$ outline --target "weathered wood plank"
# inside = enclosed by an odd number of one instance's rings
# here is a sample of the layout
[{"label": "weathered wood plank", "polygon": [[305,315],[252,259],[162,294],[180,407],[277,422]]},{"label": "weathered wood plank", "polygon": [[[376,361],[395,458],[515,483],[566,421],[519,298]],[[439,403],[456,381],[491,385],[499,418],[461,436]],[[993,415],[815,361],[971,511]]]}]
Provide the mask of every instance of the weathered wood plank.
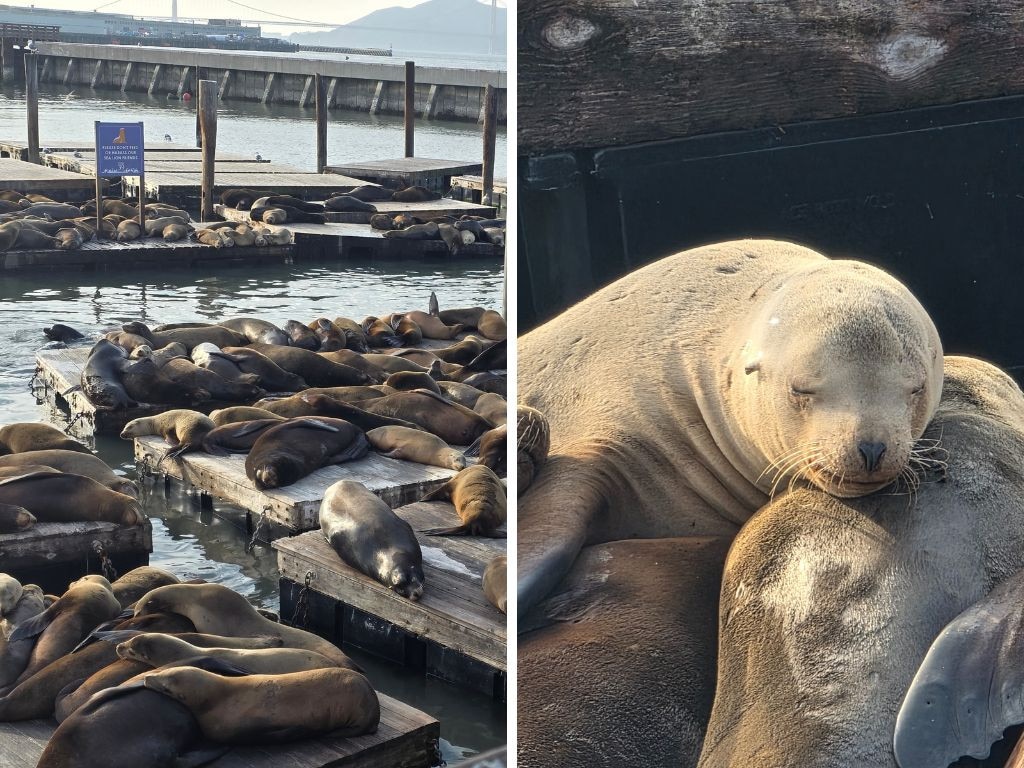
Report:
[{"label": "weathered wood plank", "polygon": [[940,104],[1020,93],[1024,88],[1024,71],[1017,65],[1024,47],[1024,17],[1017,2],[876,3],[859,0],[839,4],[781,0],[747,3],[659,0],[639,4],[612,0],[524,0],[518,11],[518,153],[522,155],[552,150],[615,145]]},{"label": "weathered wood plank", "polygon": [[[393,215],[404,213],[423,219],[451,216],[473,215],[488,218],[494,218],[496,214],[496,207],[447,198],[442,198],[438,200],[419,202],[378,202],[373,204],[378,213],[385,213]],[[328,223],[368,224],[371,213],[365,212],[345,212],[325,211],[324,215]],[[226,219],[237,221],[249,221],[248,212],[221,206],[214,211]]]},{"label": "weathered wood plank", "polygon": [[346,479],[359,481],[391,506],[399,506],[417,500],[455,475],[454,471],[385,457],[372,451],[361,460],[323,468],[287,487],[259,491],[245,474],[245,455],[217,457],[201,453],[188,453],[176,460],[159,461],[170,447],[159,437],[148,437],[135,440],[135,458],[155,471],[159,462],[159,470],[212,495],[238,505],[257,514],[264,514],[272,521],[295,531],[310,530],[319,526],[319,506],[328,487],[338,481]]},{"label": "weathered wood plank", "polygon": [[0,567],[8,572],[85,559],[93,555],[93,542],[98,541],[109,554],[152,552],[152,527],[148,518],[143,525],[129,527],[103,522],[38,523],[29,529],[21,532],[0,534]]},{"label": "weathered wood plank", "polygon": [[[325,736],[279,746],[237,747],[211,764],[217,768],[328,768],[427,768],[434,764],[440,727],[437,720],[391,697],[378,693],[381,711],[380,726],[375,734],[351,738]],[[0,764],[6,768],[35,768],[43,750],[56,726],[51,720],[36,720],[13,723],[0,723]]]},{"label": "weathered wood plank", "polygon": [[424,557],[425,590],[419,602],[409,601],[343,563],[319,531],[313,531],[294,537],[275,541],[273,545],[278,552],[278,566],[283,577],[302,584],[308,571],[314,572],[311,588],[338,601],[378,617],[410,633],[466,655],[498,670],[505,670],[507,641],[505,616],[487,602],[482,592],[481,580],[484,569],[493,558],[506,552],[506,540],[477,537],[427,536],[418,532],[428,528],[457,524],[458,519],[451,504],[439,502],[409,504],[395,509],[396,514],[409,522],[417,534]]},{"label": "weathered wood plank", "polygon": [[95,180],[72,172],[11,158],[0,158],[0,189],[8,189],[24,193],[35,192],[46,194],[63,191],[70,192],[87,193],[95,189]]}]

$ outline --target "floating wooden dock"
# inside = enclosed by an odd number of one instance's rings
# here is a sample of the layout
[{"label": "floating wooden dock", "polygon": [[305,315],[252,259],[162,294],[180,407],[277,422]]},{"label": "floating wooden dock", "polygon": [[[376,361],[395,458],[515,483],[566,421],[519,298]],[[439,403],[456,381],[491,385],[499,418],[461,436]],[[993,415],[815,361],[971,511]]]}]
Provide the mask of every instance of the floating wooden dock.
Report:
[{"label": "floating wooden dock", "polygon": [[[310,586],[329,606],[310,612],[316,625],[312,628],[336,642],[342,639],[448,679],[484,691],[498,698],[504,698],[507,646],[506,617],[486,600],[482,591],[482,572],[494,557],[506,553],[506,540],[463,536],[428,536],[417,532],[425,529],[457,524],[458,518],[451,504],[440,502],[419,502],[396,508],[395,513],[410,523],[417,535],[423,555],[425,586],[420,601],[410,601],[343,563],[319,530],[274,541],[282,582],[282,616],[292,615],[296,594],[311,572]],[[336,620],[337,610],[330,611],[332,601],[342,608],[342,622]]]},{"label": "floating wooden dock", "polygon": [[[450,194],[452,198],[481,204],[483,193],[483,177],[479,175],[464,175],[452,177]],[[504,216],[507,209],[507,181],[503,179],[494,179],[492,187],[492,202],[497,208],[499,216]]]},{"label": "floating wooden dock", "polygon": [[[440,736],[440,726],[437,720],[391,697],[378,693],[380,705],[380,723],[376,734],[350,738],[328,736],[277,746],[237,747],[210,764],[214,768],[328,768],[429,768],[437,763],[437,743]],[[0,724],[0,764],[6,768],[36,768],[41,755],[56,726],[52,720],[33,720]]]},{"label": "floating wooden dock", "polygon": [[451,181],[454,176],[482,173],[482,163],[455,160],[413,157],[397,158],[362,162],[326,167],[325,172],[332,174],[339,174],[358,177],[396,190],[410,186],[420,186],[443,194],[452,186]]},{"label": "floating wooden dock", "polygon": [[[68,582],[89,573],[103,573],[101,555],[94,549],[98,542],[119,574],[148,563],[149,555],[153,550],[151,522],[147,519],[141,526],[123,526],[105,522],[38,523],[24,531],[0,534],[0,570],[13,576],[24,583],[37,583],[46,590],[62,593],[67,587]],[[0,765],[8,765],[0,758]]]},{"label": "floating wooden dock", "polygon": [[279,489],[257,490],[245,472],[246,454],[218,457],[199,452],[186,453],[177,460],[160,460],[170,447],[161,437],[144,437],[135,440],[135,459],[151,471],[167,474],[209,495],[223,499],[294,532],[319,528],[319,508],[325,492],[335,482],[346,479],[359,481],[391,506],[399,506],[419,499],[455,475],[456,471],[389,458],[372,451],[360,460],[322,468],[294,484]]},{"label": "floating wooden dock", "polygon": [[[147,146],[146,170],[162,170],[178,168],[191,171],[190,164],[201,164],[201,149],[197,147],[168,150],[155,152]],[[46,165],[78,173],[95,174],[95,151],[91,148],[87,151],[78,150],[53,152],[41,156],[41,160]],[[215,158],[216,169],[236,168],[241,165],[256,164],[255,155],[243,155],[235,153],[217,152]],[[265,168],[270,161],[263,159],[257,164]]]},{"label": "floating wooden dock", "polygon": [[62,202],[76,202],[95,198],[95,179],[64,170],[10,158],[0,158],[0,189],[8,189],[23,193],[38,193]]},{"label": "floating wooden dock", "polygon": [[[335,193],[344,193],[366,184],[364,180],[343,176],[286,170],[288,166],[280,166],[282,173],[275,170],[275,163],[260,163],[266,170],[258,169],[254,172],[237,172],[230,168],[215,175],[214,195],[231,188],[243,188],[269,191],[275,194],[295,196],[305,200],[326,198]],[[147,198],[169,203],[190,210],[198,210],[201,188],[201,172],[197,170],[191,172],[174,170],[150,172],[148,164],[145,180]],[[123,179],[125,196],[138,196],[139,177],[126,175]]]},{"label": "floating wooden dock", "polygon": [[[41,159],[45,164],[45,156],[52,153],[95,152],[95,137],[69,140],[66,139],[52,142],[41,141],[39,146],[41,151]],[[28,144],[26,140],[0,139],[0,158],[12,158],[27,161],[28,153]],[[147,156],[155,153],[189,151],[199,151],[196,147],[191,145],[155,140],[151,137],[144,145],[144,149]]]},{"label": "floating wooden dock", "polygon": [[[458,217],[464,215],[471,215],[492,218],[496,217],[496,207],[445,198],[439,200],[419,202],[382,202],[372,203],[378,213],[385,213],[393,216],[402,213],[422,219],[436,218],[444,216]],[[367,224],[373,213],[367,212],[346,212],[324,211],[325,220],[329,223]],[[218,203],[213,207],[217,214],[228,220],[246,222],[250,221],[249,212],[230,208]]]},{"label": "floating wooden dock", "polygon": [[[449,259],[453,256],[448,246],[443,240],[413,240],[385,238],[382,231],[374,229],[367,224],[340,223],[316,224],[297,223],[282,225],[294,234],[294,249],[293,260],[326,260],[360,258],[403,259]],[[500,259],[505,251],[490,243],[477,242],[460,249],[458,258],[485,258]],[[230,220],[244,220],[238,214],[246,213],[235,211]],[[264,225],[273,231],[283,227],[273,225]]]},{"label": "floating wooden dock", "polygon": [[[41,270],[122,270],[156,265],[162,268],[193,268],[199,266],[219,266],[235,264],[278,263],[291,263],[295,250],[293,244],[218,248],[192,240],[167,242],[159,238],[151,237],[124,243],[108,240],[92,240],[73,250],[50,249],[46,250],[13,250],[0,253],[0,270],[36,269]],[[196,228],[202,227],[202,223],[192,222]]]}]

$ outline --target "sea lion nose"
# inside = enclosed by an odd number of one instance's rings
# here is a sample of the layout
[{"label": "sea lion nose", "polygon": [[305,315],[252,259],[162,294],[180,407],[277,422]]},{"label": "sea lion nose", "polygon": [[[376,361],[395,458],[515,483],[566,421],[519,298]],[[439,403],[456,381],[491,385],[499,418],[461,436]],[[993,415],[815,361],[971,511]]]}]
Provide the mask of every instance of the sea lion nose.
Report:
[{"label": "sea lion nose", "polygon": [[877,442],[862,442],[858,442],[858,449],[864,460],[864,465],[867,471],[872,472],[876,471],[886,451],[887,447],[885,443]]}]

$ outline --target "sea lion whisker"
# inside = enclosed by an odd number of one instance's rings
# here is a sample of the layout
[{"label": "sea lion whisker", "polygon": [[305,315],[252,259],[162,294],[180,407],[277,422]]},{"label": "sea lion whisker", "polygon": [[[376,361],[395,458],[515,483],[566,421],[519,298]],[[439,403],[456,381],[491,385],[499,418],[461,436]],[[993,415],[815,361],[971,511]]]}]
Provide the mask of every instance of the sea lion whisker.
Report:
[{"label": "sea lion whisker", "polygon": [[770,471],[774,468],[779,468],[785,463],[790,462],[796,457],[815,450],[820,447],[820,441],[813,441],[810,443],[804,443],[784,452],[774,459],[770,461],[766,467],[756,479],[755,482],[759,481]]}]

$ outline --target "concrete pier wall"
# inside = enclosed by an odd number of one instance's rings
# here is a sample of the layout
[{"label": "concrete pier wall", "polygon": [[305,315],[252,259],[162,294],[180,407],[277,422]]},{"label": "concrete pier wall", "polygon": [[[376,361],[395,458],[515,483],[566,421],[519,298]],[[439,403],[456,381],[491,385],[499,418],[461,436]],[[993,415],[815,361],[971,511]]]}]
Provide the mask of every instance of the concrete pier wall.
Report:
[{"label": "concrete pier wall", "polygon": [[[283,55],[252,52],[57,43],[39,43],[38,64],[41,82],[138,92],[177,97],[186,91],[195,95],[199,78],[220,82],[222,99],[290,104],[314,108],[313,76],[318,73],[327,78],[329,108],[400,115],[404,108],[404,62],[366,63],[317,58],[308,54]],[[434,119],[479,121],[486,84],[498,87],[499,121],[506,121],[507,81],[506,72],[417,66],[415,105],[418,115]]]}]

